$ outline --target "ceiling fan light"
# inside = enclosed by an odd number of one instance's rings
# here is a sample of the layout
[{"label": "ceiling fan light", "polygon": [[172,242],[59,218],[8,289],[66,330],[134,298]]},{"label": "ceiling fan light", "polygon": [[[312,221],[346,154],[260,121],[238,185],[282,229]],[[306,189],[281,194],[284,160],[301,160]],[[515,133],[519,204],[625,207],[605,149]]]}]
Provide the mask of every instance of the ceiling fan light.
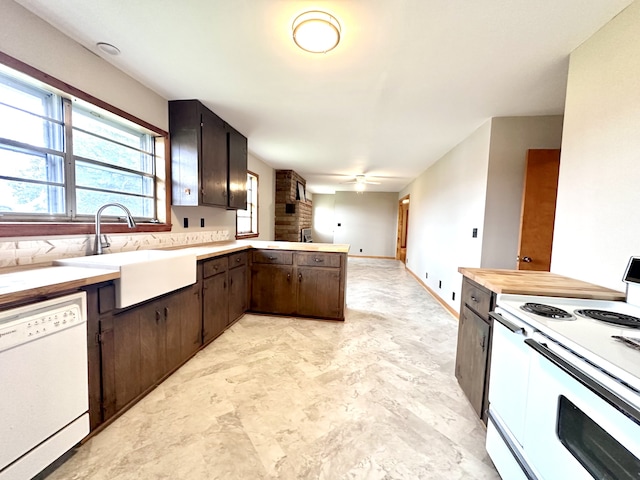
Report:
[{"label": "ceiling fan light", "polygon": [[362,192],[365,190],[366,186],[367,185],[363,182],[361,182],[357,181],[355,185],[355,190],[358,192]]},{"label": "ceiling fan light", "polygon": [[320,11],[308,11],[298,16],[294,21],[292,27],[292,33],[294,42],[303,50],[313,53],[325,53],[335,48],[338,44],[340,40],[341,28],[337,19],[328,13]]},{"label": "ceiling fan light", "polygon": [[366,182],[365,176],[363,175],[356,175],[355,178],[356,184],[365,184]]}]

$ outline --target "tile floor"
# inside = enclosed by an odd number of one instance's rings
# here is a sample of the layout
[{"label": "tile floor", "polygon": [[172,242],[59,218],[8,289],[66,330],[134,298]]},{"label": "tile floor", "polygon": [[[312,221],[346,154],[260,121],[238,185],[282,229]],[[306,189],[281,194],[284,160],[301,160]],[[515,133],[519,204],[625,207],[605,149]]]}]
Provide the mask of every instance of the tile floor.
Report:
[{"label": "tile floor", "polygon": [[464,397],[453,375],[457,322],[396,261],[350,258],[348,267],[347,312],[345,323],[247,315],[104,431],[80,447],[72,457],[46,478],[50,480],[89,479],[123,480],[128,479],[324,479],[328,480],[351,479],[499,479],[484,449],[485,430]]}]

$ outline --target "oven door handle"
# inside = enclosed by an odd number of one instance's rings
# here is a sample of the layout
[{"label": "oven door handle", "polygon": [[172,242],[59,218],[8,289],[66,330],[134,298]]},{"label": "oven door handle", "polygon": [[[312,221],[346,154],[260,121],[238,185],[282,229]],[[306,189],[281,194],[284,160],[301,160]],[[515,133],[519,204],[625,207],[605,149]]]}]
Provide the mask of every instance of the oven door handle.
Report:
[{"label": "oven door handle", "polygon": [[504,326],[513,333],[518,334],[524,334],[526,330],[522,327],[520,327],[508,320],[499,313],[495,312],[490,312],[489,315],[492,319],[498,322]]},{"label": "oven door handle", "polygon": [[608,388],[596,381],[588,375],[571,364],[548,348],[547,346],[531,339],[526,339],[525,342],[531,348],[589,390],[640,426],[640,411],[635,407],[620,397]]}]

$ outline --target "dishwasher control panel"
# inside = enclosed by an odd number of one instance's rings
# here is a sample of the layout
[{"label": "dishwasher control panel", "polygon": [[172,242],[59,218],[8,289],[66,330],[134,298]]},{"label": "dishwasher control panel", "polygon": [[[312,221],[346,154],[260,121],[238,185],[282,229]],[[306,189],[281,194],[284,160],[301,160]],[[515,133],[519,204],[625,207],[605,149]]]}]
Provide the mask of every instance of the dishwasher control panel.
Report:
[{"label": "dishwasher control panel", "polygon": [[50,305],[38,304],[38,308],[31,311],[23,311],[24,307],[18,309],[0,312],[0,352],[16,346],[57,332],[72,327],[85,321],[85,315],[83,315],[83,304],[74,298],[64,297],[62,299],[47,301]]}]

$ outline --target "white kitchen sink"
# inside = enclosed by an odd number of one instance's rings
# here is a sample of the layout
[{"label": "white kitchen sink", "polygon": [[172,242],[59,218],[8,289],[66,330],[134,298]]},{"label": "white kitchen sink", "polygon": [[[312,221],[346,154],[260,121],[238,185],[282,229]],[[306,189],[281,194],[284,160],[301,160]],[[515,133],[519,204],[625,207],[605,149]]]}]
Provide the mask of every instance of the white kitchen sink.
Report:
[{"label": "white kitchen sink", "polygon": [[151,250],[134,251],[63,259],[54,261],[55,265],[62,265],[116,270],[120,272],[120,278],[114,281],[116,289],[116,307],[121,308],[133,305],[192,284],[196,283],[197,258],[194,252]]}]

